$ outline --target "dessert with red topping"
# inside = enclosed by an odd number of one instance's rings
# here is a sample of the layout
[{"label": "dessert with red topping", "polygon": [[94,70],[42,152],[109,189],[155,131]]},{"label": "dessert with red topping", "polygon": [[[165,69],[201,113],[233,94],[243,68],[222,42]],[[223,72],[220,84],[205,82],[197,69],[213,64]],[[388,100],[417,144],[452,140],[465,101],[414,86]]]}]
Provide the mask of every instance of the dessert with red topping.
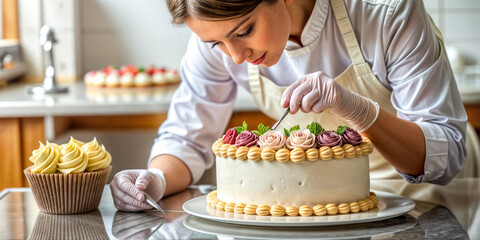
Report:
[{"label": "dessert with red topping", "polygon": [[171,84],[175,84],[181,81],[178,71],[174,69],[168,69],[161,67],[156,67],[152,65],[146,68],[133,66],[135,65],[128,64],[120,67],[113,66],[109,66],[101,70],[96,70],[88,72],[84,75],[84,81],[87,86],[104,87],[109,87],[113,88],[118,87],[138,87],[161,86]]}]

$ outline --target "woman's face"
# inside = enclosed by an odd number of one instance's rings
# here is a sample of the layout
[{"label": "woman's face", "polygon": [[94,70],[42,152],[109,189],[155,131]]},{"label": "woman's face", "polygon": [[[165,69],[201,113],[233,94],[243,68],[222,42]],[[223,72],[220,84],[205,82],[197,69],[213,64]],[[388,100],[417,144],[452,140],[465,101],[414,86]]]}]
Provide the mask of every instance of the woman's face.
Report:
[{"label": "woman's face", "polygon": [[273,5],[262,3],[257,6],[256,9],[247,15],[236,19],[221,21],[211,21],[192,18],[187,19],[186,23],[190,29],[198,35],[202,41],[210,43],[212,47],[219,47],[224,53],[233,58],[235,63],[240,64],[246,61],[250,63],[267,67],[274,65],[278,62],[282,54],[290,34],[291,23],[287,8],[292,0],[280,0]]}]

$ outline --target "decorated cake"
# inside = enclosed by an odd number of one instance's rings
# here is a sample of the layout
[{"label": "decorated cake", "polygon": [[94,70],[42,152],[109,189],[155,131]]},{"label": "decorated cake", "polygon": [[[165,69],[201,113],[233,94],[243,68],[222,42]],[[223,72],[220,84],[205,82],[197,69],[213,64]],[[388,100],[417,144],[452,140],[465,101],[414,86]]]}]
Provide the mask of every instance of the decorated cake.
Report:
[{"label": "decorated cake", "polygon": [[129,64],[119,67],[113,66],[109,66],[103,69],[89,72],[85,74],[84,81],[87,86],[104,87],[138,87],[161,86],[180,82],[180,77],[176,69],[159,68],[154,66],[149,66],[148,68],[138,67]]},{"label": "decorated cake", "polygon": [[361,136],[356,130],[340,125],[336,131],[324,130],[319,123],[313,122],[304,129],[300,129],[299,125],[282,131],[272,130],[260,123],[258,130],[248,131],[245,121],[242,126],[230,129],[224,135],[213,144],[212,149],[216,156],[216,166],[217,190],[207,194],[208,207],[222,211],[248,215],[297,216],[316,216],[355,213],[372,209],[379,203],[375,193],[370,192],[369,161],[368,155],[373,151],[373,145],[368,139]]},{"label": "decorated cake", "polygon": [[71,214],[88,212],[97,209],[100,202],[104,187],[111,169],[111,155],[105,149],[95,138],[91,142],[85,143],[77,140],[71,137],[69,142],[61,145],[48,142],[44,144],[40,142],[40,147],[33,151],[32,155],[29,159],[34,165],[24,170],[27,179],[31,187],[34,198],[41,212],[53,214]]}]

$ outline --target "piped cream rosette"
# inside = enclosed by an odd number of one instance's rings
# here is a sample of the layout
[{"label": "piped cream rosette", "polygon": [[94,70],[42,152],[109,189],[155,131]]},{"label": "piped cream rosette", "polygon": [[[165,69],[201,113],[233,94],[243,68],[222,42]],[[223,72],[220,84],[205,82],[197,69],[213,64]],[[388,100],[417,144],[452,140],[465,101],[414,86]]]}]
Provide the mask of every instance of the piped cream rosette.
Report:
[{"label": "piped cream rosette", "polygon": [[91,142],[85,144],[84,142],[83,142],[71,137],[68,143],[58,145],[47,141],[46,145],[40,142],[40,147],[32,152],[32,156],[28,159],[34,164],[31,170],[32,173],[36,173],[49,174],[59,172],[64,174],[79,173],[86,171],[94,171],[108,167],[111,162],[111,155],[106,151],[104,146],[99,144],[95,137]]},{"label": "piped cream rosette", "polygon": [[286,206],[276,205],[270,206],[265,204],[258,206],[255,204],[250,204],[230,202],[227,203],[217,198],[217,190],[210,192],[207,196],[207,204],[209,207],[219,211],[231,212],[237,214],[267,216],[269,215],[278,217],[281,216],[297,216],[299,215],[303,217],[331,215],[365,212],[378,206],[378,198],[374,192],[370,192],[369,197],[348,203],[338,203],[340,204],[329,203],[325,205],[319,204],[313,206],[303,205],[298,207],[296,206]]},{"label": "piped cream rosette", "polygon": [[62,155],[58,164],[58,169],[61,173],[65,174],[74,173],[80,173],[84,172],[87,166],[88,162],[88,157],[83,150],[80,145],[76,143],[74,138],[72,136],[68,144],[63,144],[60,151]]},{"label": "piped cream rosette", "polygon": [[[292,162],[299,163],[305,160],[311,161],[350,158],[367,155],[373,152],[373,145],[369,139],[363,137],[363,141],[359,146],[354,146],[350,144],[345,144],[342,146],[332,146],[334,147],[323,146],[318,149],[314,145],[310,148],[288,145],[288,139],[285,144],[288,148],[281,147],[277,150],[272,147],[260,148],[256,146],[248,147],[237,147],[234,145],[226,144],[222,143],[222,138],[219,138],[212,146],[212,150],[216,156],[228,157],[232,159],[246,160],[246,159],[254,161],[262,160],[269,161],[276,160],[280,162],[286,162],[292,159]],[[259,140],[260,141],[264,135],[262,135]]]},{"label": "piped cream rosette", "polygon": [[82,146],[83,150],[84,150],[88,157],[88,163],[86,169],[88,171],[93,171],[107,167],[111,162],[111,157],[110,153],[106,151],[104,146],[99,144],[96,139],[95,137],[92,141]]},{"label": "piped cream rosette", "polygon": [[46,145],[40,142],[40,147],[32,152],[32,156],[28,159],[35,164],[31,171],[33,173],[40,173],[44,174],[55,173],[57,170],[57,165],[59,161],[60,157],[60,148],[57,144],[49,143],[48,140]]}]

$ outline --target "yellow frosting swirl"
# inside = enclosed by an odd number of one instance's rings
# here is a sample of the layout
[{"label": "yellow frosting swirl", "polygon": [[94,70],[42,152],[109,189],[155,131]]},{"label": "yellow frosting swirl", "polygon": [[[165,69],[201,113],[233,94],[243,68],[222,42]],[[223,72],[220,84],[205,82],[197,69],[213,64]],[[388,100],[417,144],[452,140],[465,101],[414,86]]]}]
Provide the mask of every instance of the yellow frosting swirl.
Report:
[{"label": "yellow frosting swirl", "polygon": [[363,152],[360,146],[355,146],[355,156],[358,157],[364,154],[363,153]]},{"label": "yellow frosting swirl", "polygon": [[212,200],[208,202],[208,204],[210,207],[215,209],[216,207],[216,206],[218,200],[214,199],[216,200]]},{"label": "yellow frosting swirl", "polygon": [[260,160],[261,156],[261,154],[262,150],[258,147],[251,147],[248,152],[248,159],[253,161],[257,161]]},{"label": "yellow frosting swirl", "polygon": [[339,146],[335,146],[333,147],[332,148],[333,154],[333,158],[336,159],[342,159],[345,155],[343,148]]},{"label": "yellow frosting swirl", "polygon": [[69,142],[61,145],[60,148],[62,148],[69,144],[71,142],[72,142],[80,146],[81,147],[85,144],[84,142],[76,139],[72,137],[71,136]]},{"label": "yellow frosting swirl", "polygon": [[243,214],[244,212],[244,208],[245,210],[246,204],[244,203],[239,203],[235,205],[234,209],[234,213],[239,214]]},{"label": "yellow frosting swirl", "polygon": [[333,152],[331,148],[326,146],[324,146],[319,149],[319,156],[321,160],[330,160],[333,156]]},{"label": "yellow frosting swirl", "polygon": [[110,153],[106,151],[104,146],[102,145],[100,146],[95,137],[91,142],[88,143],[83,145],[82,147],[85,153],[87,154],[88,158],[88,163],[86,169],[88,171],[94,171],[100,169],[102,169],[108,167],[111,162],[111,157]]},{"label": "yellow frosting swirl", "polygon": [[363,200],[359,200],[358,202],[360,209],[363,213],[363,211],[368,211],[369,207],[368,208],[368,204],[367,202]]},{"label": "yellow frosting swirl", "polygon": [[298,147],[295,147],[290,153],[290,157],[292,161],[292,162],[296,163],[300,163],[304,161],[305,159],[305,153],[303,149]]},{"label": "yellow frosting swirl", "polygon": [[299,209],[297,207],[293,206],[290,206],[286,208],[286,214],[289,216],[298,216],[299,212]]},{"label": "yellow frosting swirl", "polygon": [[217,198],[217,190],[215,190],[211,192],[207,195],[207,200],[212,200]]},{"label": "yellow frosting swirl", "polygon": [[351,202],[350,204],[349,202],[350,212],[353,213],[357,213],[361,210],[360,209],[358,202]]},{"label": "yellow frosting swirl", "polygon": [[373,144],[370,139],[366,138],[364,138],[363,141],[363,143],[367,145],[369,150],[368,154],[369,153],[373,152],[373,148],[374,148]]},{"label": "yellow frosting swirl", "polygon": [[225,209],[226,203],[224,201],[218,200],[216,204],[216,209],[222,211],[226,210]]},{"label": "yellow frosting swirl", "polygon": [[260,216],[266,216],[270,214],[270,206],[269,206],[265,204],[264,205],[260,205],[256,210],[256,214]]},{"label": "yellow frosting swirl", "polygon": [[317,161],[319,158],[319,151],[317,149],[313,148],[306,150],[306,156],[307,160],[312,161]]},{"label": "yellow frosting swirl", "polygon": [[327,214],[330,215],[336,215],[338,212],[338,208],[335,204],[331,203],[330,203],[325,206],[325,207],[327,211]]},{"label": "yellow frosting swirl", "polygon": [[343,149],[345,154],[345,158],[351,158],[355,157],[355,147],[354,149],[353,145],[349,144],[346,144],[342,146]]},{"label": "yellow frosting swirl", "polygon": [[286,212],[285,208],[279,205],[273,205],[270,210],[270,214],[273,216],[284,216]]},{"label": "yellow frosting swirl", "polygon": [[347,214],[351,211],[350,210],[349,204],[345,203],[340,203],[338,206],[338,213],[343,214]]},{"label": "yellow frosting swirl", "polygon": [[220,156],[220,149],[222,145],[223,147],[222,140],[223,139],[218,139],[212,146],[212,150],[214,153],[214,154],[218,156],[219,154]]},{"label": "yellow frosting swirl", "polygon": [[225,158],[229,156],[227,154],[228,149],[230,146],[230,144],[223,144],[220,148],[220,155]]},{"label": "yellow frosting swirl", "polygon": [[283,148],[279,150],[278,150],[275,155],[275,156],[277,160],[277,161],[282,162],[287,162],[289,160],[290,156],[290,151],[288,149],[284,148]]},{"label": "yellow frosting swirl", "polygon": [[373,200],[372,202],[370,198],[366,198],[366,199],[363,200],[367,203],[368,207],[368,209],[373,209],[374,207],[374,205]]},{"label": "yellow frosting swirl", "polygon": [[61,153],[62,155],[59,160],[58,166],[58,170],[64,174],[75,173],[82,173],[86,169],[88,162],[88,157],[85,153],[83,149],[78,145],[77,141],[72,136],[68,144],[62,144]]},{"label": "yellow frosting swirl", "polygon": [[361,152],[362,150],[362,155],[366,155],[369,154],[370,150],[368,146],[368,144],[364,143],[363,142],[360,146]]},{"label": "yellow frosting swirl", "polygon": [[242,146],[243,147],[239,147],[236,153],[236,155],[237,159],[242,160],[246,160],[248,156],[247,156],[249,149],[250,148],[246,147]]},{"label": "yellow frosting swirl", "polygon": [[34,164],[31,170],[32,173],[40,173],[44,174],[55,173],[57,170],[57,164],[60,158],[60,153],[57,145],[51,144],[47,141],[46,145],[40,142],[40,147],[32,152],[32,156],[28,159]]},{"label": "yellow frosting swirl", "polygon": [[369,199],[373,202],[374,206],[377,206],[378,204],[378,199],[375,195],[371,195],[370,197],[369,195]]},{"label": "yellow frosting swirl", "polygon": [[313,212],[312,208],[306,205],[304,205],[299,208],[299,213],[300,215],[305,217],[310,216],[314,213]]},{"label": "yellow frosting swirl", "polygon": [[244,213],[248,215],[255,215],[256,213],[257,205],[255,204],[248,204],[244,209]]},{"label": "yellow frosting swirl", "polygon": [[326,210],[325,206],[324,206],[320,204],[317,205],[313,207],[313,211],[316,216],[322,216],[327,214],[327,210]]},{"label": "yellow frosting swirl", "polygon": [[227,156],[232,159],[235,159],[236,158],[236,154],[238,147],[234,146],[236,145],[232,145],[228,148],[227,152]]},{"label": "yellow frosting swirl", "polygon": [[225,206],[225,211],[228,212],[234,212],[235,204],[234,202],[228,202]]},{"label": "yellow frosting swirl", "polygon": [[266,148],[262,150],[261,157],[262,159],[267,161],[271,161],[276,158],[275,157],[276,151],[274,149],[270,148]]}]

